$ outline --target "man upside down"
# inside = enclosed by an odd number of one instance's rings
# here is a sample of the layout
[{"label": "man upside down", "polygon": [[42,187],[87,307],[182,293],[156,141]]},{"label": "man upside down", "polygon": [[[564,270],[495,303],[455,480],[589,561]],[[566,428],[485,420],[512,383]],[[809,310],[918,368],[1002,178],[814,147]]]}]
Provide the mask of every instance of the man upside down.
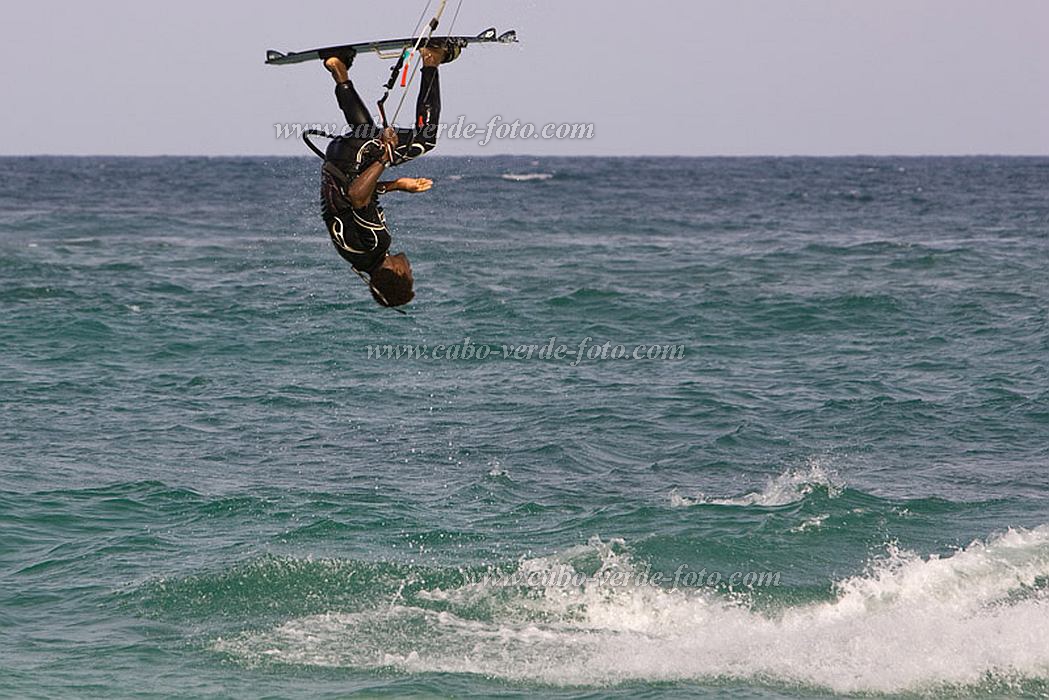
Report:
[{"label": "man upside down", "polygon": [[436,44],[421,49],[423,61],[414,129],[377,128],[347,73],[355,55],[344,53],[327,57],[324,64],[336,83],[336,96],[347,123],[346,135],[334,138],[326,150],[321,183],[322,213],[329,235],[338,252],[369,285],[373,297],[381,306],[398,307],[407,304],[414,298],[412,269],[405,253],[389,254],[391,240],[379,196],[395,191],[419,193],[431,190],[433,181],[425,178],[381,179],[387,168],[405,163],[432,150],[436,145],[441,107],[439,66],[458,57],[462,47],[455,44]]}]

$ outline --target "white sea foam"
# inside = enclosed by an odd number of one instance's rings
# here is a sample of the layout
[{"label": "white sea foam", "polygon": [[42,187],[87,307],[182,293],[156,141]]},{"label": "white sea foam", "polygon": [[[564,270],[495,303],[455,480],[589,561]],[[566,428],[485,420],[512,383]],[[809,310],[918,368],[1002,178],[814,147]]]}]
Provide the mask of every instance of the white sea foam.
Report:
[{"label": "white sea foam", "polygon": [[817,530],[821,528],[824,522],[829,516],[829,514],[821,514],[807,519],[797,526],[791,528],[791,532],[805,532],[811,530]]},{"label": "white sea foam", "polygon": [[733,497],[712,497],[699,493],[683,495],[674,490],[670,495],[670,503],[672,507],[687,507],[703,504],[733,506],[753,506],[772,507],[786,505],[800,501],[818,489],[824,489],[832,499],[839,496],[845,484],[832,469],[827,468],[821,460],[811,459],[806,469],[789,470],[776,477],[768,479],[764,487],[760,490]]},{"label": "white sea foam", "polygon": [[[423,592],[417,605],[398,604],[350,613],[334,613],[290,620],[274,629],[217,641],[215,648],[251,663],[276,660],[282,663],[371,669],[388,667],[404,672],[472,673],[510,680],[565,685],[606,685],[630,681],[664,681],[727,678],[818,687],[840,692],[913,692],[981,683],[992,677],[1049,679],[1049,525],[1032,530],[1013,530],[945,557],[923,557],[891,547],[861,575],[838,582],[834,600],[761,612],[707,590],[588,586],[511,591],[474,586]],[[581,560],[597,559],[601,568],[634,566],[620,544],[597,542],[554,556],[525,560],[521,566],[541,570],[578,565]]]},{"label": "white sea foam", "polygon": [[519,182],[545,181],[553,178],[555,174],[549,173],[528,173],[520,174],[509,173],[501,175],[502,179],[510,181]]}]

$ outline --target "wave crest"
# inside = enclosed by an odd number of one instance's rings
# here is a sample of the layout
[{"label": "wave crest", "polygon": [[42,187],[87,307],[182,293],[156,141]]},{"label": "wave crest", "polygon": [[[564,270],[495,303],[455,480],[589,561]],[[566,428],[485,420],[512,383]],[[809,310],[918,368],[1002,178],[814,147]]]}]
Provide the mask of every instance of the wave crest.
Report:
[{"label": "wave crest", "polygon": [[[641,585],[611,586],[598,577],[581,586],[536,586],[493,588],[469,584],[450,589],[433,588],[368,609],[292,618],[272,629],[218,640],[213,647],[247,663],[278,663],[371,669],[391,668],[410,673],[463,673],[554,685],[606,685],[637,681],[660,682],[735,679],[863,693],[921,692],[1027,679],[1043,682],[1049,677],[1049,525],[1032,530],[1013,530],[945,557],[923,557],[891,547],[861,575],[842,580],[829,600],[760,611],[743,596],[726,596],[709,589],[680,589]],[[522,561],[520,567],[552,574],[561,567],[594,571],[617,568],[638,573],[624,542],[594,540],[559,554]]]}]

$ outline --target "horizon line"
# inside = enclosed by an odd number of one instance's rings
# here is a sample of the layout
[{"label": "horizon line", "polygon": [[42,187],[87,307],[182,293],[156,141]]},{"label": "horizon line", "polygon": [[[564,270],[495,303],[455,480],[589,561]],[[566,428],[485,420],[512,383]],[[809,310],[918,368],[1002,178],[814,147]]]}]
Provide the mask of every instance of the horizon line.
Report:
[{"label": "horizon line", "polygon": [[[426,160],[444,159],[545,158],[574,159],[635,158],[686,159],[736,159],[871,158],[1049,158],[1049,153],[871,153],[855,152],[851,153],[734,154],[511,154],[460,155],[454,154],[427,154]],[[297,155],[287,154],[204,154],[182,153],[132,154],[93,153],[85,154],[63,153],[24,153],[6,154],[0,153],[0,159],[37,158],[111,158],[144,159],[148,158],[259,159],[318,159],[314,155],[306,153]]]}]

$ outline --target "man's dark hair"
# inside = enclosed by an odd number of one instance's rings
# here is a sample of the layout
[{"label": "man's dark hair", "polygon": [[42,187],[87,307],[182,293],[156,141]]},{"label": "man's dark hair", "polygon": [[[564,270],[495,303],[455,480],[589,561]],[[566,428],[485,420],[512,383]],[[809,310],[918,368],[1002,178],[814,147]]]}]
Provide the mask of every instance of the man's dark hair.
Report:
[{"label": "man's dark hair", "polygon": [[395,307],[407,304],[414,298],[413,279],[410,268],[405,257],[403,268],[400,264],[397,270],[384,266],[372,273],[370,281],[372,296],[381,306]]}]

